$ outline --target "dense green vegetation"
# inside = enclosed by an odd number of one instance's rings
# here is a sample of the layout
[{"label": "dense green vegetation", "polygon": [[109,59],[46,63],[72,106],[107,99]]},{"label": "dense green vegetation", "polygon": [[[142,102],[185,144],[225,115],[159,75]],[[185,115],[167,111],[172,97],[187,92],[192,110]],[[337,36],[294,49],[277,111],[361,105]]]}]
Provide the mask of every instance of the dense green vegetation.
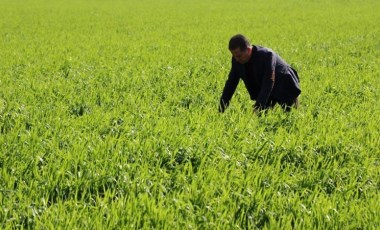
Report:
[{"label": "dense green vegetation", "polygon": [[[375,0],[243,1],[130,0],[96,1],[0,0],[0,228],[73,229],[240,229],[248,228],[349,229],[380,229],[380,124],[380,39],[380,2]],[[300,109],[286,115],[278,108],[261,117],[252,115],[250,100],[244,86],[240,84],[228,110],[223,115],[217,112],[218,103],[230,66],[230,54],[227,48],[228,38],[237,33],[246,34],[254,44],[271,47],[299,71],[302,90]]]}]

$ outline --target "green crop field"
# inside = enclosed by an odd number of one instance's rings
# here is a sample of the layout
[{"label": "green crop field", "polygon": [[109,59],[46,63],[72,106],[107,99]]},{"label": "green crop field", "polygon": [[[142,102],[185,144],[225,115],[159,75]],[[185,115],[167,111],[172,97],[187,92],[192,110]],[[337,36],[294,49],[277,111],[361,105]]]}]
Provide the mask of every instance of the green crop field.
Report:
[{"label": "green crop field", "polygon": [[[0,229],[380,229],[380,1],[376,0],[251,0],[140,0],[0,0]],[[218,113],[218,104],[231,64],[231,54],[227,48],[230,37],[242,32],[255,44],[272,48],[299,72],[302,91],[299,109],[286,114],[278,107],[263,116],[252,115],[252,102],[243,84],[239,85],[228,110],[222,114]]]}]

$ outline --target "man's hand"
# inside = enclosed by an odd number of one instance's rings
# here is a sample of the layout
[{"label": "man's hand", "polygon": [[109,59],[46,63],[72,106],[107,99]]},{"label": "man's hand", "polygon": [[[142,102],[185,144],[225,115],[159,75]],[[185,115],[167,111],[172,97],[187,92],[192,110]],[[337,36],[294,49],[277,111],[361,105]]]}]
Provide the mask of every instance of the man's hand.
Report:
[{"label": "man's hand", "polygon": [[261,109],[258,107],[254,105],[253,108],[253,114],[258,115],[260,115]]}]

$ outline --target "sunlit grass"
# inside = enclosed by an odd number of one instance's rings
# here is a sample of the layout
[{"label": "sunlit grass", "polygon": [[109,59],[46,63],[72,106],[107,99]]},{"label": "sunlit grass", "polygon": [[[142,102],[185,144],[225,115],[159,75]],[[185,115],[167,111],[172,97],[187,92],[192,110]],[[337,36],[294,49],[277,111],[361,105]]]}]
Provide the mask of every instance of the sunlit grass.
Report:
[{"label": "sunlit grass", "polygon": [[[60,2],[42,1],[2,1],[0,8],[0,228],[73,229],[240,229],[265,228],[336,229],[379,229],[380,150],[379,109],[380,32],[378,25],[380,4],[376,1],[272,1],[268,2],[230,1],[68,1]],[[300,109],[284,114],[279,107],[260,117],[252,115],[250,101],[244,86],[240,84],[228,110],[223,115],[217,112],[218,101],[230,67],[230,56],[227,46],[228,39],[236,33],[244,33],[256,44],[271,47],[299,71],[302,90]]]}]

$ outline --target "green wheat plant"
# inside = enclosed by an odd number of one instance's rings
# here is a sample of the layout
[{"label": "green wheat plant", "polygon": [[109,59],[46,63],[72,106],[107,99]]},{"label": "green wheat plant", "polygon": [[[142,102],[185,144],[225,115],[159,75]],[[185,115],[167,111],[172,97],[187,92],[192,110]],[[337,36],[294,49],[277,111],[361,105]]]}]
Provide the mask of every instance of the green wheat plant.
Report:
[{"label": "green wheat plant", "polygon": [[[0,0],[0,229],[380,229],[380,108],[379,104],[380,68],[380,2],[372,0],[356,1],[323,0],[317,1],[238,1],[110,0],[17,1]],[[228,38],[237,33],[244,33],[255,44],[269,47],[277,52],[300,73],[302,91],[299,109],[285,114],[279,107],[260,117],[252,114],[252,104],[244,87],[240,84],[227,111],[223,114],[218,113],[217,107],[230,67],[231,55],[227,48]]]}]

